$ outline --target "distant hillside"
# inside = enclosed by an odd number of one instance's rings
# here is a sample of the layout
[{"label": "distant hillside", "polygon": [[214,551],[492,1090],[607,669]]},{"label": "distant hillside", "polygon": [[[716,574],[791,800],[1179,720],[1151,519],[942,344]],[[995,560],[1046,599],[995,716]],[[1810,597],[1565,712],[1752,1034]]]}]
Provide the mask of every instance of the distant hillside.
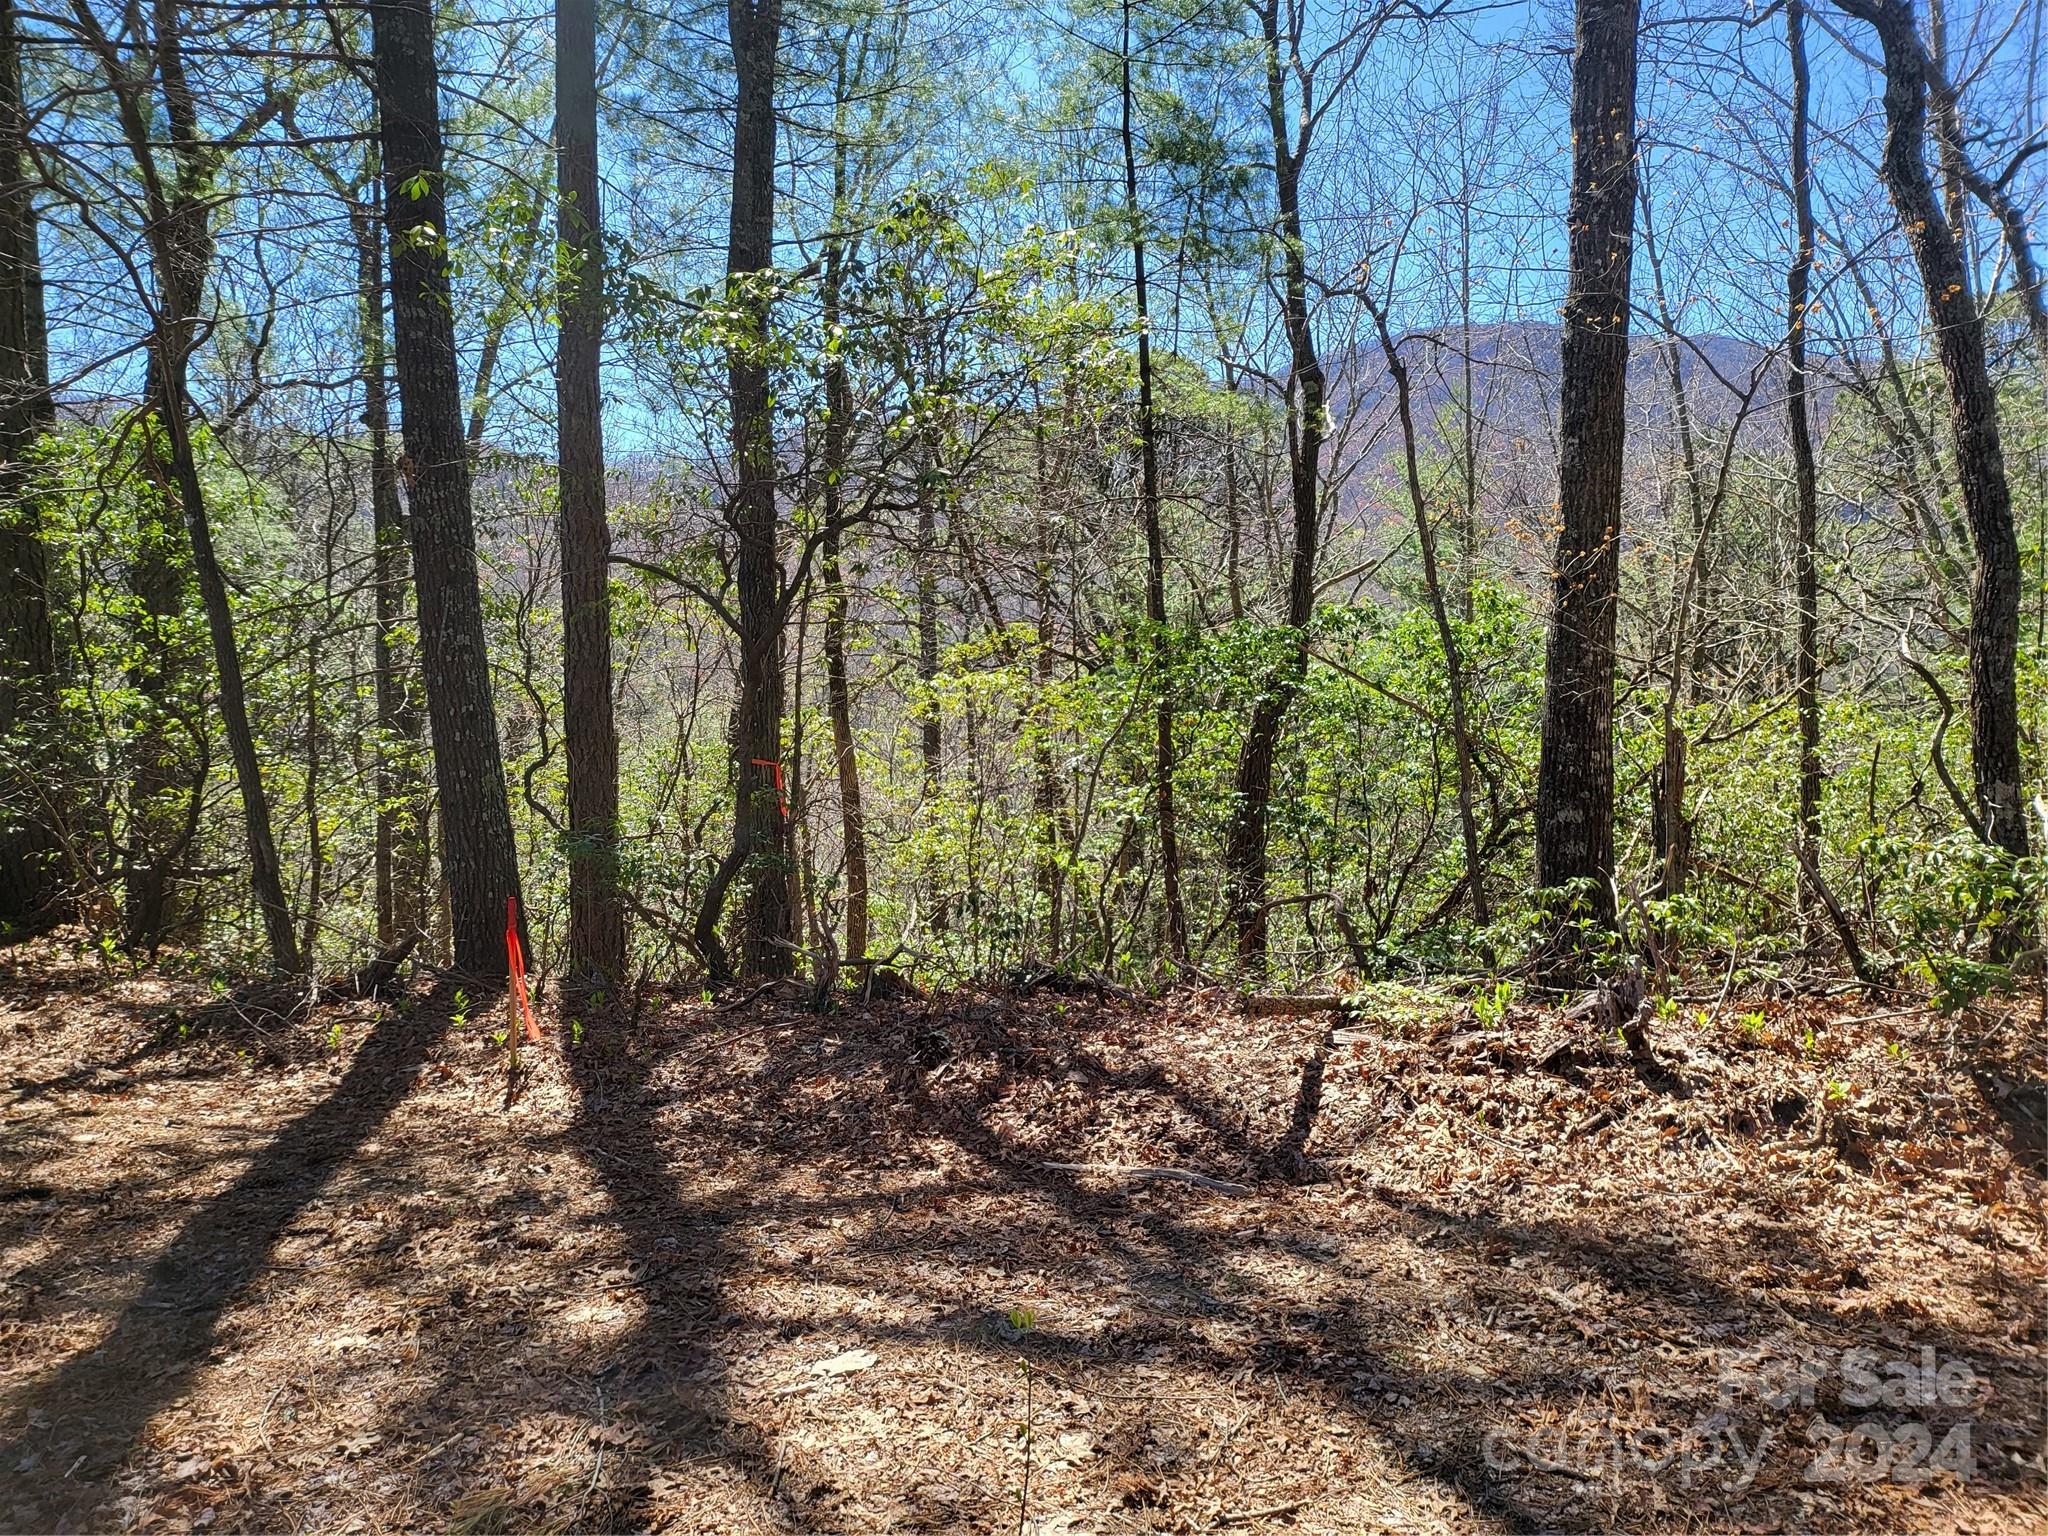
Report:
[{"label": "distant hillside", "polygon": [[[1542,522],[1554,500],[1561,327],[1554,323],[1518,322],[1475,327],[1470,334],[1471,387],[1479,422],[1476,443],[1487,487],[1482,520],[1496,528],[1533,528]],[[1406,496],[1400,485],[1393,385],[1378,346],[1351,348],[1329,360],[1331,414],[1337,430],[1331,462],[1340,475],[1340,520],[1357,528],[1406,517]],[[1701,436],[1715,438],[1741,414],[1745,392],[1751,395],[1742,441],[1752,451],[1771,453],[1785,444],[1783,361],[1772,350],[1738,338],[1712,335],[1688,339],[1678,354],[1693,421]],[[1425,454],[1441,459],[1462,449],[1463,423],[1457,404],[1464,391],[1464,336],[1455,329],[1411,332],[1401,340]],[[1662,475],[1676,452],[1676,418],[1662,338],[1634,336],[1628,383],[1631,462],[1640,474]],[[1836,388],[1817,377],[1814,404],[1816,427],[1824,424]]]},{"label": "distant hillside", "polygon": [[[1470,333],[1473,397],[1492,438],[1548,445],[1555,428],[1562,327],[1548,322],[1514,322],[1474,327]],[[1732,421],[1759,371],[1763,373],[1746,431],[1775,431],[1782,384],[1772,352],[1754,343],[1726,336],[1692,337],[1680,350],[1681,369],[1697,423],[1708,426]],[[1426,432],[1459,398],[1464,386],[1465,335],[1453,329],[1411,332],[1402,339],[1402,354],[1409,371],[1416,418]],[[1378,347],[1359,346],[1328,360],[1332,416],[1370,434],[1370,424],[1393,406],[1392,384]],[[1668,365],[1657,337],[1634,337],[1628,385],[1632,420],[1654,431],[1673,421]]]}]

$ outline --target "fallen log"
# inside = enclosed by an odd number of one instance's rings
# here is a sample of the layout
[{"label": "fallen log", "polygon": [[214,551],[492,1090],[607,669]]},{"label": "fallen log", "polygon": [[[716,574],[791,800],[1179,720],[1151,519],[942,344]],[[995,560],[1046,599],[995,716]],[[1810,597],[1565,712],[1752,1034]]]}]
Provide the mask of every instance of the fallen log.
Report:
[{"label": "fallen log", "polygon": [[341,1000],[374,998],[396,978],[401,967],[419,942],[420,934],[416,932],[400,940],[351,973],[327,979],[317,987],[316,1000],[321,1002]]}]

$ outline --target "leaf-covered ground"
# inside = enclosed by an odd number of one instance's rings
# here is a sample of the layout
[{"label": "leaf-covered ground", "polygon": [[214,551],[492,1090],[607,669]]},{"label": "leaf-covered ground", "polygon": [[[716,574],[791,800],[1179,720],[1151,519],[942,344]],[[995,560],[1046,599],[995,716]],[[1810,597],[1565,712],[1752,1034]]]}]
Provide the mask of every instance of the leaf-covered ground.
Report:
[{"label": "leaf-covered ground", "polygon": [[2027,1531],[2047,1529],[2042,1149],[2044,1042],[2034,997],[1954,1021],[1862,999],[1690,1005],[1653,1026],[1658,1072],[1560,1012],[1378,991],[1346,1014],[1252,1014],[1226,993],[1182,992],[1156,1004],[1043,987],[852,1005],[822,1016],[775,998],[651,1003],[626,1041],[550,1039],[508,1075],[500,1012],[440,989],[296,1019],[45,949],[14,952],[0,977],[0,1034],[9,1048],[0,1193],[0,1529],[983,1532]]}]

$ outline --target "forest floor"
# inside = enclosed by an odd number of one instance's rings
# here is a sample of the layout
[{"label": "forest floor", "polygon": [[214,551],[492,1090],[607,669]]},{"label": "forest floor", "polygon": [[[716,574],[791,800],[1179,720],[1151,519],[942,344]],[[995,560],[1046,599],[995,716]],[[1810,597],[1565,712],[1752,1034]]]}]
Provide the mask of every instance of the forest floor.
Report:
[{"label": "forest floor", "polygon": [[289,1025],[187,984],[45,946],[0,955],[0,1032],[9,1056],[0,1160],[0,1529],[965,1532],[1787,1531],[2011,1533],[2048,1530],[2048,1347],[2042,1168],[2048,1049],[2034,996],[1952,1019],[1860,997],[1693,1006],[1653,1027],[1659,1072],[1555,1010],[1516,1006],[1484,1027],[1459,998],[1374,988],[1348,1014],[1251,1015],[1228,993],[1185,991],[1151,1004],[1045,987],[850,1004],[823,1016],[772,997],[655,1000],[624,1045],[549,1038],[509,1072],[501,1010],[423,986],[396,1005],[335,1003]]}]

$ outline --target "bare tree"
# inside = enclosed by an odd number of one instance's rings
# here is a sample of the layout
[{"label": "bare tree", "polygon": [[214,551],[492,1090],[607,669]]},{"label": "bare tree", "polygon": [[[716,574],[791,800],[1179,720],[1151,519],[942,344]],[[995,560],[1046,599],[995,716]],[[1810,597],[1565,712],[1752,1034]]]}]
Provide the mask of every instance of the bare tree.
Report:
[{"label": "bare tree", "polygon": [[[1269,950],[1268,823],[1275,755],[1284,721],[1301,686],[1307,655],[1304,629],[1313,613],[1323,516],[1323,454],[1328,425],[1327,382],[1315,335],[1302,204],[1302,177],[1317,130],[1382,20],[1377,14],[1346,29],[1341,39],[1319,48],[1306,43],[1306,12],[1281,0],[1260,0],[1255,9],[1263,55],[1266,124],[1273,158],[1274,233],[1278,249],[1281,318],[1287,347],[1286,431],[1292,543],[1284,622],[1295,632],[1286,654],[1255,702],[1238,759],[1225,849],[1226,903],[1236,928],[1238,966],[1248,973],[1263,971]],[[1318,70],[1326,68],[1338,78],[1322,81],[1318,96]]]},{"label": "bare tree", "polygon": [[1397,413],[1402,435],[1403,463],[1421,557],[1427,598],[1445,660],[1457,778],[1457,804],[1466,865],[1466,883],[1475,921],[1484,927],[1490,920],[1475,808],[1476,782],[1463,659],[1444,590],[1435,537],[1419,468],[1418,441],[1408,370],[1388,325],[1386,310],[1367,296],[1364,300],[1373,318],[1383,357],[1395,389]]},{"label": "bare tree", "polygon": [[1120,57],[1120,135],[1137,326],[1138,408],[1137,428],[1141,467],[1141,517],[1146,543],[1146,616],[1152,630],[1151,657],[1156,692],[1153,772],[1169,960],[1184,967],[1189,956],[1175,797],[1176,752],[1165,590],[1166,555],[1162,530],[1145,230],[1138,198],[1137,162],[1132,121],[1132,73],[1131,0],[1123,0]]},{"label": "bare tree", "polygon": [[2020,563],[2000,433],[1998,405],[1987,366],[1983,322],[1970,293],[1962,247],[1936,193],[1925,161],[1929,71],[1908,0],[1835,0],[1838,8],[1875,28],[1883,53],[1886,132],[1881,174],[1915,259],[1947,392],[1959,483],[1975,555],[1969,638],[1970,717],[1977,829],[1986,841],[2019,856],[2027,853],[2028,837],[2021,786],[2016,670],[2020,596]]},{"label": "bare tree", "polygon": [[1810,924],[1818,905],[1816,885],[1822,791],[1817,529],[1818,525],[1818,484],[1809,408],[1808,340],[1816,237],[1809,144],[1810,116],[1810,74],[1805,43],[1806,0],[1786,0],[1786,37],[1792,75],[1789,171],[1795,242],[1786,282],[1787,424],[1794,471],[1795,521],[1795,686],[1799,743],[1798,799],[1795,837],[1802,849],[1799,884],[1802,910]]}]

